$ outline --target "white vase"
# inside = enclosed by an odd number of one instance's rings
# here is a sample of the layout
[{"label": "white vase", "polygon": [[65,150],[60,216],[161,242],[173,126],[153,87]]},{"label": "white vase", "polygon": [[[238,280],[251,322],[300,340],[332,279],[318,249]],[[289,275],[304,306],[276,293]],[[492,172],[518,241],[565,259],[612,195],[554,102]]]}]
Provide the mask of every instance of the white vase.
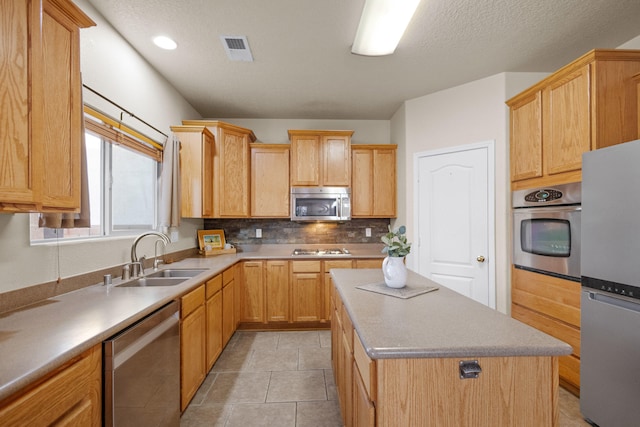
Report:
[{"label": "white vase", "polygon": [[407,269],[404,263],[404,257],[390,257],[388,256],[383,260],[382,269],[386,285],[391,288],[402,288],[406,285],[407,279]]}]

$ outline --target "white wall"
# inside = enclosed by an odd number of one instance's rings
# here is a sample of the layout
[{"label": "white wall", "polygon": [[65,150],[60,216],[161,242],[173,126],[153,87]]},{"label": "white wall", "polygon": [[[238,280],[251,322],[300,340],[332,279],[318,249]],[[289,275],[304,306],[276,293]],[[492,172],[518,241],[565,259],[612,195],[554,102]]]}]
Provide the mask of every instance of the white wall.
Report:
[{"label": "white wall", "polygon": [[[495,190],[496,270],[496,308],[505,313],[509,310],[510,220],[509,210],[510,196],[509,173],[508,124],[508,109],[504,103],[508,98],[538,81],[546,75],[538,73],[503,73],[496,75],[405,102],[405,111],[392,121],[392,135],[401,134],[395,127],[400,126],[404,114],[406,148],[401,163],[406,170],[403,185],[404,208],[400,210],[404,218],[398,218],[398,222],[406,224],[409,231],[415,230],[414,205],[412,197],[414,186],[413,158],[416,153],[451,147],[461,146],[481,141],[495,140],[496,186]],[[415,260],[409,257],[408,262],[410,268]]]},{"label": "white wall", "polygon": [[[81,66],[83,82],[141,118],[163,132],[168,133],[170,125],[180,123],[182,119],[196,119],[201,117],[169,83],[144,61],[94,9],[86,0],[75,0],[76,4],[97,23],[96,27],[81,30]],[[54,280],[60,276],[64,278],[124,263],[129,259],[129,252],[133,238],[118,238],[89,242],[61,243],[59,247],[52,245],[29,246],[29,214],[0,214],[0,293]],[[167,250],[174,251],[196,247],[196,230],[202,226],[202,220],[183,220],[179,233],[179,241],[170,245]],[[106,112],[119,117],[119,112],[98,98],[85,92],[85,101]],[[144,239],[139,248],[139,254],[153,255],[153,239]],[[160,139],[160,135],[141,126],[135,121],[124,118],[125,122],[154,138]]]}]

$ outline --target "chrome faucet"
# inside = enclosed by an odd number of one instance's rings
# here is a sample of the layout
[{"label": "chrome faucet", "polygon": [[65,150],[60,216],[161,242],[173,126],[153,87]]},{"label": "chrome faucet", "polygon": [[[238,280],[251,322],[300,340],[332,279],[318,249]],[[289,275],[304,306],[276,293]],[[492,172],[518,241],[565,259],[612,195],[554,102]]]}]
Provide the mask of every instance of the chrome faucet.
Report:
[{"label": "chrome faucet", "polygon": [[[157,239],[154,244],[154,258],[153,267],[154,271],[158,269],[158,265],[161,263],[165,264],[164,257],[166,253],[166,244],[164,240],[162,239]],[[163,247],[163,259],[159,259],[158,254],[158,243],[161,243]]]},{"label": "chrome faucet", "polygon": [[[166,248],[166,244],[170,243],[170,240],[168,236],[162,233],[157,232],[153,231],[149,231],[142,234],[137,237],[134,241],[131,248],[131,262],[132,266],[140,265],[140,275],[144,275],[144,272],[142,264],[139,260],[137,254],[137,246],[139,241],[143,238],[147,236],[156,236],[164,243]],[[156,266],[155,262],[153,266]]]}]

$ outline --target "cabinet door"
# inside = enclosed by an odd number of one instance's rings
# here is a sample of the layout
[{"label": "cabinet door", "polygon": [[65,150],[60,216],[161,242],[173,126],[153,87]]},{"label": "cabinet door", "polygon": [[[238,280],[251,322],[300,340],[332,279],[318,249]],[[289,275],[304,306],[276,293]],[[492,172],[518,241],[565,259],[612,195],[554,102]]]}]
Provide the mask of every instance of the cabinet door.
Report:
[{"label": "cabinet door", "polygon": [[543,92],[543,132],[544,171],[545,175],[549,175],[581,169],[582,154],[590,150],[591,144],[591,119],[589,73],[589,64],[548,86]]},{"label": "cabinet door", "polygon": [[290,155],[289,146],[265,144],[258,146],[252,144],[251,151],[251,217],[277,217],[288,218],[290,214],[289,159]]},{"label": "cabinet door", "polygon": [[353,264],[352,260],[329,260],[324,262],[324,304],[322,321],[327,321],[331,320],[332,311],[331,300],[331,292],[334,287],[331,277],[330,273],[331,269],[342,268],[353,268]]},{"label": "cabinet door", "polygon": [[342,394],[343,404],[341,408],[345,425],[349,426],[353,425],[353,389],[354,361],[346,334],[342,334],[342,343],[341,347],[342,353],[342,377],[340,381],[343,386],[343,390]]},{"label": "cabinet door", "polygon": [[222,291],[218,291],[210,298],[205,302],[206,312],[206,356],[207,366],[206,371],[209,371],[221,353],[223,346],[222,326],[223,296]]},{"label": "cabinet door", "polygon": [[245,261],[242,266],[242,275],[241,304],[241,313],[240,322],[265,322],[265,302],[263,280],[263,261]]},{"label": "cabinet door", "polygon": [[511,164],[511,180],[516,181],[531,178],[541,177],[543,173],[542,166],[542,107],[541,92],[537,91],[528,97],[511,106],[510,122],[511,126],[510,160]]},{"label": "cabinet door", "polygon": [[180,141],[180,173],[181,195],[181,216],[188,218],[213,218],[213,185],[214,179],[213,170],[214,136],[204,127],[172,126],[171,129]]},{"label": "cabinet door", "polygon": [[219,134],[222,138],[219,142],[220,152],[220,159],[219,170],[217,174],[219,182],[219,195],[220,217],[249,217],[249,177],[250,173],[249,144],[249,137],[244,133],[229,129],[221,128]]},{"label": "cabinet door", "polygon": [[375,427],[375,408],[368,395],[361,377],[355,365],[352,370],[353,376],[353,427]]},{"label": "cabinet door", "polygon": [[346,136],[323,136],[321,140],[322,158],[322,185],[327,186],[351,186],[351,160],[350,137]]},{"label": "cabinet door", "polygon": [[185,410],[193,396],[194,396],[206,375],[206,345],[205,341],[206,331],[206,326],[205,309],[204,305],[200,305],[189,315],[181,320],[181,411]]},{"label": "cabinet door", "polygon": [[268,322],[281,322],[290,320],[289,309],[289,265],[288,261],[266,261],[266,276],[265,280],[266,294],[266,316]]},{"label": "cabinet door", "polygon": [[316,135],[303,136],[293,136],[291,140],[291,173],[290,186],[317,186],[321,184],[320,167],[321,156],[320,145],[320,137]]},{"label": "cabinet door", "polygon": [[391,218],[396,216],[397,183],[396,168],[396,148],[392,149],[374,149],[373,156],[373,210],[372,214],[377,217]]},{"label": "cabinet door", "polygon": [[321,273],[293,273],[291,286],[292,294],[292,320],[295,322],[319,321],[322,317],[323,313],[323,302],[324,296]]},{"label": "cabinet door", "polygon": [[236,284],[235,279],[226,284],[223,288],[222,293],[223,309],[222,318],[222,344],[224,348],[235,331],[236,327],[235,308],[235,292]]},{"label": "cabinet door", "polygon": [[352,151],[352,182],[351,205],[351,212],[353,217],[367,217],[371,215],[373,211],[373,200],[374,196],[373,183],[373,150],[369,149],[354,148]]}]

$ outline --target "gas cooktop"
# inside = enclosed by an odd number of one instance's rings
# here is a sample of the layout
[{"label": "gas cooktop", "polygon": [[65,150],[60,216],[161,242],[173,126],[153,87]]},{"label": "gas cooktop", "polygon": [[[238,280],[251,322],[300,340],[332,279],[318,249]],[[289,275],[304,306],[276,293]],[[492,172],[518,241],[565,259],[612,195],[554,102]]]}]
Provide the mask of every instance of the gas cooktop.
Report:
[{"label": "gas cooktop", "polygon": [[301,256],[332,256],[351,255],[349,251],[345,248],[332,248],[328,249],[294,249],[292,255]]}]

